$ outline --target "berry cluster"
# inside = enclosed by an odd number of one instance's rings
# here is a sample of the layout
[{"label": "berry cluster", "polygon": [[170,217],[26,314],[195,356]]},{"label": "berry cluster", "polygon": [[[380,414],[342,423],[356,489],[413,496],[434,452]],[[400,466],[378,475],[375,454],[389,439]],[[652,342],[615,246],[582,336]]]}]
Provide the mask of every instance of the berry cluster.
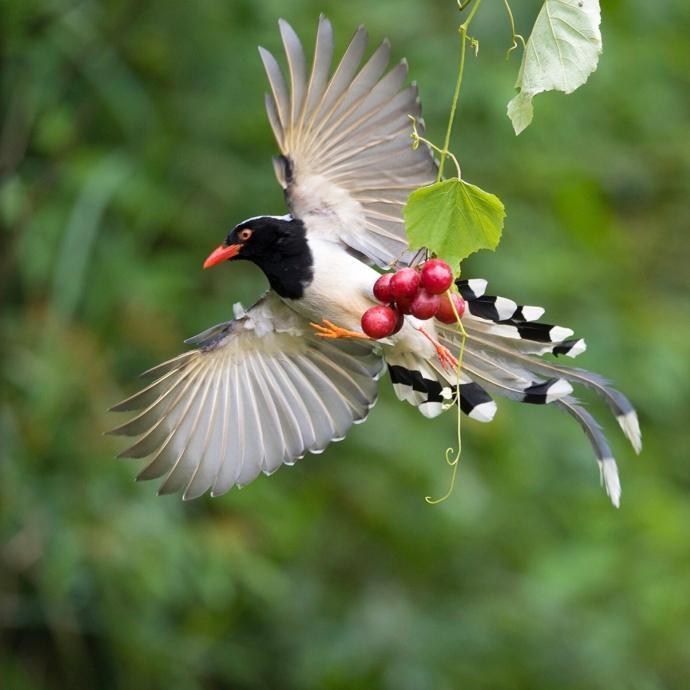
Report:
[{"label": "berry cluster", "polygon": [[457,320],[450,301],[452,298],[458,316],[462,316],[466,304],[458,294],[447,292],[453,283],[453,274],[448,264],[439,259],[429,259],[418,269],[406,267],[392,273],[381,275],[374,285],[373,290],[375,297],[384,304],[372,307],[363,314],[361,322],[363,332],[370,337],[376,339],[387,337],[396,333],[401,329],[404,321],[404,315],[409,314],[419,319],[424,320],[435,317],[444,323],[453,323]]}]

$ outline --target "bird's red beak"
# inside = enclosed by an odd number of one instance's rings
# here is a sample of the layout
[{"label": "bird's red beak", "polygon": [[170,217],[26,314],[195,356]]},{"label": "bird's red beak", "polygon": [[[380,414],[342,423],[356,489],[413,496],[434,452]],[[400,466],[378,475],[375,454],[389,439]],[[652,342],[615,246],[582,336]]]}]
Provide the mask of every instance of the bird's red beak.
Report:
[{"label": "bird's red beak", "polygon": [[219,245],[206,259],[203,265],[204,270],[221,262],[232,258],[238,254],[242,246],[241,244],[232,244],[228,246]]}]

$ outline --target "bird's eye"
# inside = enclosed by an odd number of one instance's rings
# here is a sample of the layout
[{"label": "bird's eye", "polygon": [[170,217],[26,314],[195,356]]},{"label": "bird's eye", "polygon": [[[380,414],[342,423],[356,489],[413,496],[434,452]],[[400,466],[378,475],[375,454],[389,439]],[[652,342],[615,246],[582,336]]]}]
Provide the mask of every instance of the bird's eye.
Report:
[{"label": "bird's eye", "polygon": [[252,235],[252,230],[247,228],[241,230],[238,234],[239,239],[243,241],[246,241],[250,239]]}]

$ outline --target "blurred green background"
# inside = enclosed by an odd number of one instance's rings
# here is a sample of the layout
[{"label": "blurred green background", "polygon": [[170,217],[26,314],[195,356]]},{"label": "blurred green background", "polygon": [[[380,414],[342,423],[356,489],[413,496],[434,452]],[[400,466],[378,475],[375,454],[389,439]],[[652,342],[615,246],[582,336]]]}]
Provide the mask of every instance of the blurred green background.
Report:
[{"label": "blurred green background", "polygon": [[[646,445],[636,458],[602,404],[591,404],[610,432],[623,480],[622,508],[614,510],[601,489],[591,449],[577,426],[557,410],[503,403],[492,425],[465,424],[463,459],[454,496],[438,507],[427,506],[424,495],[444,493],[449,478],[442,452],[454,442],[454,415],[430,422],[392,397],[388,380],[370,420],[328,451],[223,497],[183,503],[176,497],[156,498],[154,484],[132,482],[140,462],[113,459],[123,443],[101,433],[121,419],[105,409],[137,388],[136,373],[182,350],[182,339],[229,317],[234,300],[250,304],[265,287],[258,270],[242,264],[202,273],[201,261],[237,221],[255,214],[284,212],[269,160],[275,149],[263,109],[264,78],[255,45],[279,50],[278,16],[291,20],[310,50],[319,11],[333,19],[340,51],[358,23],[366,23],[374,42],[389,36],[396,59],[407,56],[421,91],[430,138],[442,139],[455,72],[457,12],[453,1],[202,0],[198,2],[134,1],[2,0],[0,249],[1,337],[0,405],[0,687],[27,690],[47,688],[286,689],[629,688],[637,690],[690,687],[690,489],[688,235],[690,183],[690,11],[686,2],[606,1],[603,22],[605,49],[598,72],[575,95],[539,95],[534,125],[517,139],[505,114],[520,58],[503,61],[510,35],[501,2],[484,2],[472,30],[481,42],[479,60],[469,60],[454,145],[466,178],[502,197],[509,213],[501,247],[467,261],[466,275],[485,276],[496,292],[546,307],[553,320],[573,327],[590,341],[581,365],[608,374],[638,405]],[[540,2],[513,1],[519,30],[527,35]]]}]

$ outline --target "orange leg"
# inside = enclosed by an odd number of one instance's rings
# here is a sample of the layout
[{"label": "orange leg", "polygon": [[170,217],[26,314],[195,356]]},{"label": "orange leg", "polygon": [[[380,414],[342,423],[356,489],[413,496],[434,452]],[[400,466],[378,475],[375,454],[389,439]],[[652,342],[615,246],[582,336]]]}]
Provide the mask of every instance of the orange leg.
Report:
[{"label": "orange leg", "polygon": [[363,333],[342,328],[325,319],[321,322],[325,325],[321,325],[314,323],[309,323],[316,332],[316,336],[329,339],[352,338],[371,340],[371,338]]},{"label": "orange leg", "polygon": [[425,330],[423,327],[416,329],[420,332],[431,342],[435,349],[439,360],[443,368],[450,371],[456,370],[458,365],[458,359],[444,346],[431,337]]}]

